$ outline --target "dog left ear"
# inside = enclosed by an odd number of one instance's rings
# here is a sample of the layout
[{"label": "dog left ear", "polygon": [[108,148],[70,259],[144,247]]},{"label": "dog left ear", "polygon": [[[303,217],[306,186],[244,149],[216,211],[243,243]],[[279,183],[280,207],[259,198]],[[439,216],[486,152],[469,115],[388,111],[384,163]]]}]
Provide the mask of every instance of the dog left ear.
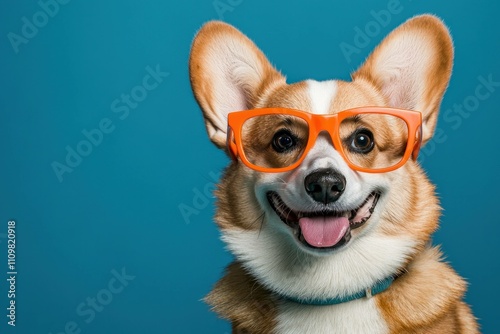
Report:
[{"label": "dog left ear", "polygon": [[229,112],[243,110],[252,108],[262,96],[277,86],[286,84],[285,78],[274,68],[264,55],[250,39],[231,25],[218,21],[211,21],[203,26],[194,39],[191,51],[189,65],[191,85],[197,101],[202,109],[208,134],[213,143],[220,148],[226,149],[227,116]]},{"label": "dog left ear", "polygon": [[431,15],[421,15],[408,20],[389,34],[372,53],[365,62],[353,75],[353,79],[364,79],[370,81],[385,97],[389,106],[394,107],[414,110],[422,112],[423,124],[423,143],[427,142],[432,136],[436,126],[438,113],[441,101],[450,79],[453,59],[453,47],[452,40],[447,28],[439,18]]}]

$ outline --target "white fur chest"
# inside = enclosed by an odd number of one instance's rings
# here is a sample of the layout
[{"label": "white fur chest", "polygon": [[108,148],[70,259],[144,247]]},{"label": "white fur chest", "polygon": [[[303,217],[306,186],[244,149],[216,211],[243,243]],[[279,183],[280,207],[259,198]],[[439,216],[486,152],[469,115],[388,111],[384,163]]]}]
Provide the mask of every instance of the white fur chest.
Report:
[{"label": "white fur chest", "polygon": [[281,334],[327,334],[331,333],[340,334],[381,334],[389,332],[387,325],[377,308],[374,298],[368,299],[365,298],[337,305],[325,306],[307,306],[289,302],[285,302],[279,306],[277,322],[276,333]]}]

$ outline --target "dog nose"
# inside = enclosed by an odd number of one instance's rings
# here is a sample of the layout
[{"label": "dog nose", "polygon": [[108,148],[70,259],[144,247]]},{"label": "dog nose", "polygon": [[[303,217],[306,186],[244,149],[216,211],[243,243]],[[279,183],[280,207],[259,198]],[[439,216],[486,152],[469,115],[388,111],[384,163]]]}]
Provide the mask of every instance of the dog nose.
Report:
[{"label": "dog nose", "polygon": [[315,201],[327,204],[336,201],[342,194],[346,186],[346,180],[344,176],[332,169],[321,169],[310,174],[304,179],[305,188],[309,196],[311,196]]}]

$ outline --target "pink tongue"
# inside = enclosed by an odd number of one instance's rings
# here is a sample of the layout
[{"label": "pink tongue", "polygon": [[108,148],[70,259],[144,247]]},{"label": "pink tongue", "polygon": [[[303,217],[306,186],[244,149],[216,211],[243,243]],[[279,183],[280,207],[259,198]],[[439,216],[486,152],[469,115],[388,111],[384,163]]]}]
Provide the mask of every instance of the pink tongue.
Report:
[{"label": "pink tongue", "polygon": [[303,235],[308,244],[315,247],[331,247],[338,243],[346,233],[349,227],[349,220],[345,217],[304,217],[299,219],[299,224]]}]

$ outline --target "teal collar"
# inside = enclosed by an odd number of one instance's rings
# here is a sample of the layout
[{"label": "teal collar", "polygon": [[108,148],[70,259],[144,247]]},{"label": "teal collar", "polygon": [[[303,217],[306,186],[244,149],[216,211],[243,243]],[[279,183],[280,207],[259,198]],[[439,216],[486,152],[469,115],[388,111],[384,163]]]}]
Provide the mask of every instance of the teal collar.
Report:
[{"label": "teal collar", "polygon": [[304,305],[315,305],[319,306],[324,305],[335,305],[363,298],[369,298],[384,291],[391,285],[395,278],[391,276],[378,282],[373,286],[369,288],[347,296],[321,299],[320,298],[314,299],[303,299],[292,297],[283,297],[287,300]]}]

